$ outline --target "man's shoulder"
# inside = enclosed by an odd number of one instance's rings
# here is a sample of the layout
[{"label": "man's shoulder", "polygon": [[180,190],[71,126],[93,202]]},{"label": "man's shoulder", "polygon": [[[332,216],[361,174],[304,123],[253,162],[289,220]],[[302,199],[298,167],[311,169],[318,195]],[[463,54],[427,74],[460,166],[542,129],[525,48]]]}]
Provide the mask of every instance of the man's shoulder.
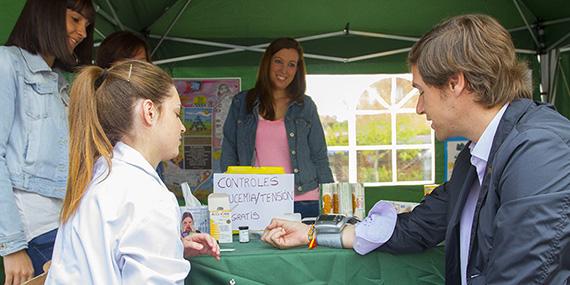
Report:
[{"label": "man's shoulder", "polygon": [[551,137],[553,139],[559,138],[567,144],[570,142],[570,121],[555,110],[552,105],[539,103],[536,103],[530,107],[515,127],[520,135],[524,135],[528,139],[534,140],[535,139],[543,139]]}]

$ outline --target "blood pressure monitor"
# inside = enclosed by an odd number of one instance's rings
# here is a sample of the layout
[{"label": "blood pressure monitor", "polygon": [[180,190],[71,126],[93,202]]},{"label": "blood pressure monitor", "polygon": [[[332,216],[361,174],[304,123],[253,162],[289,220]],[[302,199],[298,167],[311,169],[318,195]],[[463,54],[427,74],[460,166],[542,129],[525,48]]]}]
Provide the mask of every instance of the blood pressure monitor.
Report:
[{"label": "blood pressure monitor", "polygon": [[320,215],[316,220],[314,226],[316,233],[316,240],[317,244],[329,247],[339,248],[343,248],[342,241],[342,231],[347,224],[355,224],[359,220],[353,217],[349,218],[343,215],[336,215]]},{"label": "blood pressure monitor", "polygon": [[315,229],[319,234],[328,233],[340,233],[346,224],[348,220],[347,216],[341,215],[320,215],[315,222]]}]

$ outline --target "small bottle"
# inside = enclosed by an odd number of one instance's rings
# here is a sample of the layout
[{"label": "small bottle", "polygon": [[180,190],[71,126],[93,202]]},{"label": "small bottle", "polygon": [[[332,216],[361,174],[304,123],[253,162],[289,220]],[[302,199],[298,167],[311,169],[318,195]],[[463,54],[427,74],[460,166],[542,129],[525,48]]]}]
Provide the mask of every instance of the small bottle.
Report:
[{"label": "small bottle", "polygon": [[239,242],[242,243],[248,243],[249,241],[249,227],[247,226],[239,226]]}]

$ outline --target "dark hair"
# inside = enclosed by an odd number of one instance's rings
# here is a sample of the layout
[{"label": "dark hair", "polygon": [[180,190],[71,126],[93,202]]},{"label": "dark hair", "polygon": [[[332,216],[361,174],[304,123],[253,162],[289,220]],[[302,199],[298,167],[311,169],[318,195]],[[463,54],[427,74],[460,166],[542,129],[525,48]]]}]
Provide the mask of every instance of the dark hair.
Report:
[{"label": "dark hair", "polygon": [[95,64],[103,68],[109,68],[114,63],[118,61],[133,58],[136,52],[141,48],[145,49],[146,59],[147,62],[151,62],[149,48],[145,40],[132,32],[126,31],[118,31],[107,36],[101,43],[97,50]]},{"label": "dark hair", "polygon": [[190,217],[193,221],[194,219],[191,213],[189,212],[184,212],[182,216],[182,220],[181,218],[182,221],[187,218]]},{"label": "dark hair", "polygon": [[439,24],[421,38],[412,48],[408,57],[409,64],[416,67],[426,84],[440,88],[447,84],[450,77],[460,72],[464,74],[468,89],[478,96],[477,101],[488,107],[502,105],[516,98],[532,98],[532,86],[528,77],[528,68],[526,63],[518,61],[515,53],[515,49],[510,35],[506,29],[500,25],[498,21],[487,15],[472,14],[453,17]]},{"label": "dark hair", "polygon": [[299,57],[297,65],[297,70],[294,79],[287,88],[287,93],[292,101],[302,102],[306,87],[306,82],[305,78],[306,72],[302,47],[294,38],[280,38],[273,41],[264,52],[258,71],[255,87],[248,92],[246,99],[248,112],[251,112],[257,98],[260,103],[259,110],[267,120],[273,120],[275,117],[275,112],[273,106],[273,96],[272,98],[273,89],[269,74],[270,70],[271,62],[273,55],[283,49],[295,49]]},{"label": "dark hair", "polygon": [[66,222],[75,212],[91,180],[93,173],[93,165],[98,158],[103,157],[111,166],[111,158],[114,145],[128,133],[132,130],[133,124],[135,102],[139,99],[149,99],[157,105],[159,112],[161,105],[168,97],[174,85],[169,75],[157,66],[139,60],[128,60],[115,64],[108,71],[97,66],[88,66],[82,69],[73,82],[70,93],[69,116],[69,170],[66,193],[62,208],[61,221]]},{"label": "dark hair", "polygon": [[[82,65],[91,64],[92,54],[94,22],[95,18],[94,9],[91,0],[28,0],[25,5],[6,43],[7,46],[17,46],[33,54],[46,54],[53,55],[56,59],[54,65],[67,70],[78,64]],[[75,56],[69,52],[68,46],[66,20],[66,9],[70,9],[79,13],[85,17],[90,23],[86,30],[86,34],[83,40],[74,50]]]}]

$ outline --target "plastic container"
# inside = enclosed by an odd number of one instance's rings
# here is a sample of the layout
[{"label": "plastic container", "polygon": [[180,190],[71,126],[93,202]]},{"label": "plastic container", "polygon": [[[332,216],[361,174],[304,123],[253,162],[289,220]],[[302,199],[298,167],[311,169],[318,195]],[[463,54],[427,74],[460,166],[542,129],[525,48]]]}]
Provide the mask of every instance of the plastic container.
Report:
[{"label": "plastic container", "polygon": [[238,227],[239,231],[239,242],[242,243],[247,243],[250,241],[249,238],[249,227],[247,226],[240,226]]}]

